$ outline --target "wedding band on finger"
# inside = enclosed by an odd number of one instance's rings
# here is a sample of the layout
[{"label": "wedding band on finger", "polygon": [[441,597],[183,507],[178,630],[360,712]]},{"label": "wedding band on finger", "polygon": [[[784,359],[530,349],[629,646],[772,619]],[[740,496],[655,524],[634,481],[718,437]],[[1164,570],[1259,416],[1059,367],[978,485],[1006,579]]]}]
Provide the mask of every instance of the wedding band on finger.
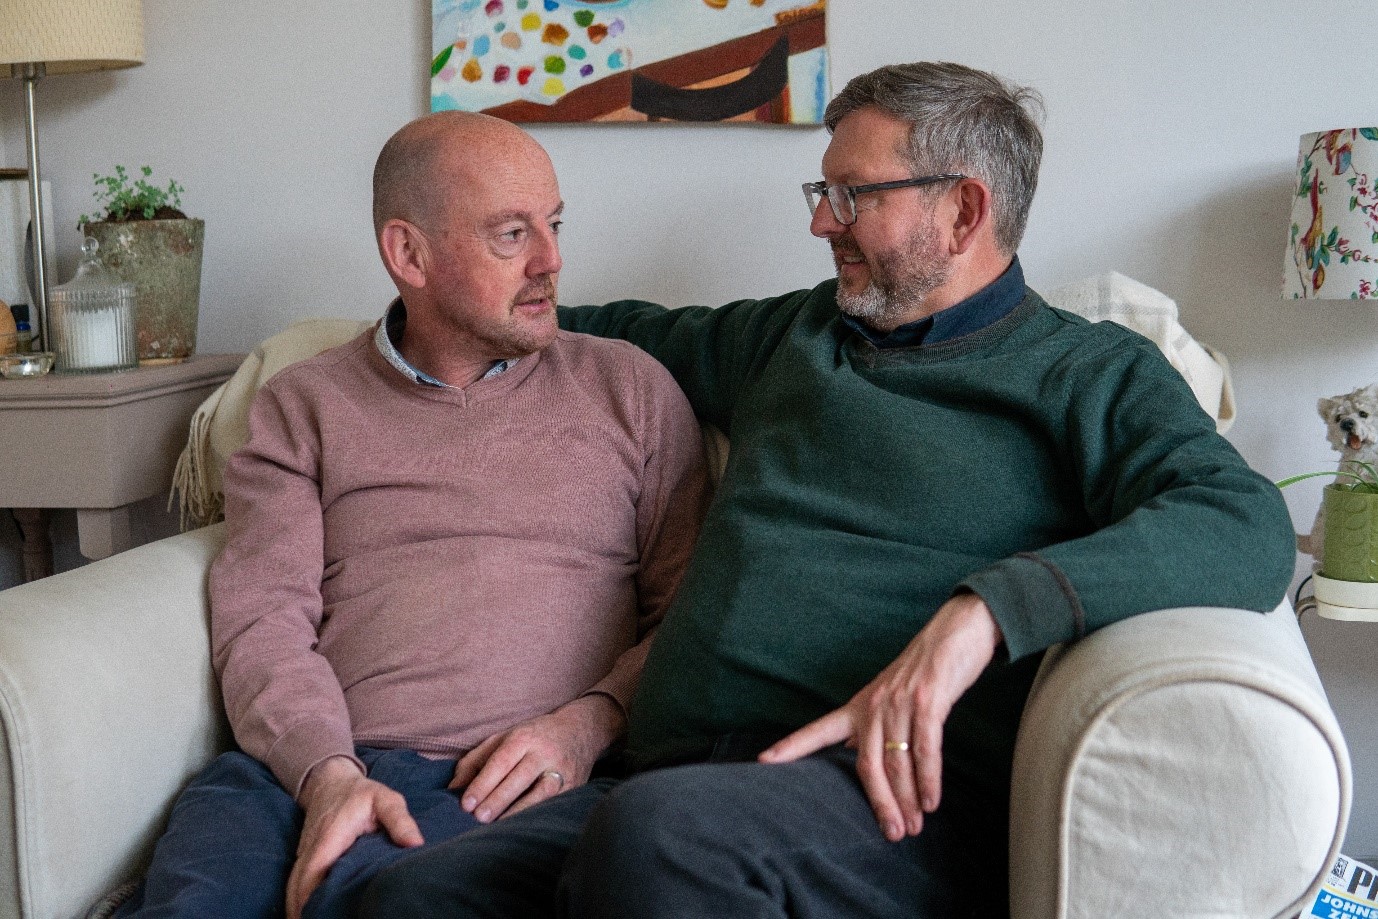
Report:
[{"label": "wedding band on finger", "polygon": [[886,740],[883,745],[884,752],[906,752],[910,750],[910,744],[906,741]]},{"label": "wedding band on finger", "polygon": [[559,772],[555,770],[547,770],[541,773],[541,777],[553,777],[558,783],[557,792],[563,789],[565,782],[563,775]]}]

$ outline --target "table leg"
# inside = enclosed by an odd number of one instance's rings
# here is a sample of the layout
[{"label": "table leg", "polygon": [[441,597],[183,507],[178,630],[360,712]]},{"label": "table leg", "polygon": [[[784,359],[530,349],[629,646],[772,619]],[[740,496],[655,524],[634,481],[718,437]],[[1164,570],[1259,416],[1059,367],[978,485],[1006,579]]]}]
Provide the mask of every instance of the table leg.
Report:
[{"label": "table leg", "polygon": [[84,557],[93,561],[100,560],[133,547],[129,506],[108,509],[77,509],[77,523],[79,550]]},{"label": "table leg", "polygon": [[44,509],[36,508],[16,508],[12,510],[23,538],[23,556],[24,579],[27,582],[47,577],[53,573],[53,550],[48,530],[48,515]]}]

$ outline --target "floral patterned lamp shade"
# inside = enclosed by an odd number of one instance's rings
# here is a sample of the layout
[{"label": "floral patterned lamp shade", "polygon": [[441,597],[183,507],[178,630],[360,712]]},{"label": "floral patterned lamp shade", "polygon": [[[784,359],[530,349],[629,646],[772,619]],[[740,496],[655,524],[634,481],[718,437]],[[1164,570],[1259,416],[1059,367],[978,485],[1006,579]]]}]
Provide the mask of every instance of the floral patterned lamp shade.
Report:
[{"label": "floral patterned lamp shade", "polygon": [[1318,132],[1301,136],[1288,248],[1284,268],[1283,297],[1297,299],[1378,299],[1378,126]]}]

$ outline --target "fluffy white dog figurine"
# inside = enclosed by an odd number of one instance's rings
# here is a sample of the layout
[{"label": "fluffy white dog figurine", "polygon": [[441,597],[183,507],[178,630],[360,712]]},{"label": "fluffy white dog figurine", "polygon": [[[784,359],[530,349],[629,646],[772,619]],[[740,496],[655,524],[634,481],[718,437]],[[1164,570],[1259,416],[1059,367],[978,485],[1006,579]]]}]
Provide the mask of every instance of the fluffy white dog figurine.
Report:
[{"label": "fluffy white dog figurine", "polygon": [[[1318,411],[1327,426],[1327,438],[1332,447],[1341,454],[1341,469],[1348,460],[1378,465],[1378,383],[1342,395],[1318,400]],[[1323,544],[1324,521],[1323,507],[1318,512],[1309,537],[1299,537],[1298,548],[1318,558]]]}]

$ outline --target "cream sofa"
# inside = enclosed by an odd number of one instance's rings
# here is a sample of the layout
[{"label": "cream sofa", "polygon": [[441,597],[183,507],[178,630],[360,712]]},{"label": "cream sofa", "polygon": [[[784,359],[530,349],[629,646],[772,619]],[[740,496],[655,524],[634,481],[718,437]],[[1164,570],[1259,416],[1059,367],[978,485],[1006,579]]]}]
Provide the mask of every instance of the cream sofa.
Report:
[{"label": "cream sofa", "polygon": [[[1124,621],[1047,655],[1024,715],[1017,746],[1011,820],[1011,900],[1014,919],[1245,917],[1288,919],[1315,893],[1341,842],[1351,797],[1348,752],[1288,604],[1268,614],[1207,608],[1165,610]],[[78,917],[105,892],[135,875],[151,851],[175,795],[189,777],[230,742],[209,657],[206,587],[207,567],[223,542],[223,525],[213,525],[148,545],[68,573],[0,593],[0,917]],[[286,349],[260,349],[208,409],[235,402],[284,363],[352,334],[358,324],[337,322]],[[203,415],[187,465],[196,488],[218,480],[218,457],[242,438],[242,406],[211,425]],[[1226,367],[1203,396],[1233,410]]]}]

